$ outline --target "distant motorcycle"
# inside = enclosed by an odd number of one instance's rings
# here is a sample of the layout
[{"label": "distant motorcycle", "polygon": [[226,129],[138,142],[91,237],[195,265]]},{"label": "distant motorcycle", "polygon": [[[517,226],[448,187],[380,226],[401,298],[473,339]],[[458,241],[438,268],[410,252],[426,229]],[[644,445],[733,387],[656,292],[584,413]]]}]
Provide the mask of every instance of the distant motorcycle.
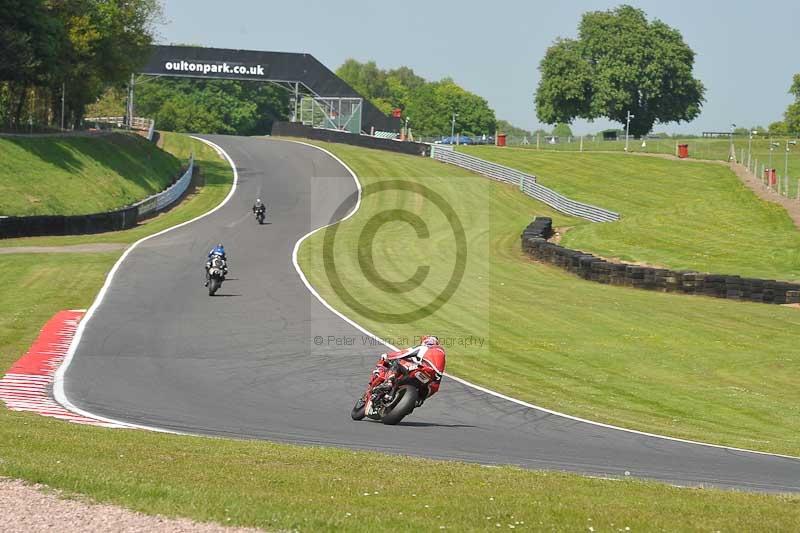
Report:
[{"label": "distant motorcycle", "polygon": [[351,412],[351,419],[360,420],[366,417],[377,420],[387,425],[395,425],[407,416],[429,396],[429,385],[437,379],[436,370],[424,360],[420,363],[407,359],[398,358],[390,361],[388,375],[384,382],[372,388],[368,388],[362,397],[358,399]]},{"label": "distant motorcycle", "polygon": [[262,207],[261,209],[257,209],[255,212],[255,216],[259,224],[264,224],[265,217],[265,213],[266,209]]},{"label": "distant motorcycle", "polygon": [[216,255],[211,258],[208,273],[208,288],[209,296],[213,296],[220,287],[225,279],[226,265],[224,260],[219,256]]}]

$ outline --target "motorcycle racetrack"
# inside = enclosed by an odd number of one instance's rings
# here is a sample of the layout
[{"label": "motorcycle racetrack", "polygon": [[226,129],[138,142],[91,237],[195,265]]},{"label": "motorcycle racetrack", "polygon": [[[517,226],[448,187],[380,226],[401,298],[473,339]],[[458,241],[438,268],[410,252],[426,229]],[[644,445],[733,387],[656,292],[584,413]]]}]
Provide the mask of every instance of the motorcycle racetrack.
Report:
[{"label": "motorcycle racetrack", "polygon": [[[225,205],[208,216],[140,243],[121,263],[95,312],[84,326],[82,337],[63,377],[66,399],[81,410],[114,420],[178,432],[348,447],[489,464],[510,464],[539,469],[557,469],[597,475],[630,475],[690,485],[699,484],[767,491],[800,491],[800,460],[659,438],[590,424],[520,405],[445,378],[441,393],[396,427],[365,421],[352,423],[348,412],[365,385],[372,365],[384,347],[358,342],[351,346],[317,345],[314,337],[364,337],[363,333],[324,306],[305,286],[291,261],[296,242],[311,231],[327,224],[343,203],[356,204],[356,184],[347,169],[320,149],[296,143],[250,138],[207,136],[230,156],[238,170],[238,187]],[[209,248],[221,241],[228,251],[230,275],[213,299],[203,287],[203,264]],[[268,204],[267,224],[258,226],[249,210],[258,196]]]}]

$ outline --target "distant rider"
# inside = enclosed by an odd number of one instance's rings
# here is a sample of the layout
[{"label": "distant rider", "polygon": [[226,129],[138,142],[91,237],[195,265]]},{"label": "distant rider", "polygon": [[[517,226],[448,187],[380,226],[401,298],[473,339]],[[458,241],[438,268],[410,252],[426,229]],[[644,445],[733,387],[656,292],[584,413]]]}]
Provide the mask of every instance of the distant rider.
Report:
[{"label": "distant rider", "polygon": [[[395,352],[386,353],[382,354],[375,367],[370,385],[371,389],[376,387],[385,382],[391,360],[404,359],[409,359],[418,364],[430,367],[435,371],[436,379],[429,384],[429,397],[434,395],[439,389],[441,380],[445,369],[446,359],[444,348],[440,344],[437,336],[430,335],[422,337],[420,345]],[[426,399],[420,397],[420,403]]]},{"label": "distant rider", "polygon": [[223,262],[223,276],[226,276],[228,272],[227,263],[227,259],[224,247],[220,242],[208,253],[207,261],[205,265],[206,278],[205,285],[208,286],[210,277],[209,274],[209,270],[211,266],[212,261],[215,256],[221,258]]},{"label": "distant rider", "polygon": [[266,206],[262,201],[260,198],[258,198],[252,208],[253,213],[256,214],[261,213],[265,215],[266,213]]}]

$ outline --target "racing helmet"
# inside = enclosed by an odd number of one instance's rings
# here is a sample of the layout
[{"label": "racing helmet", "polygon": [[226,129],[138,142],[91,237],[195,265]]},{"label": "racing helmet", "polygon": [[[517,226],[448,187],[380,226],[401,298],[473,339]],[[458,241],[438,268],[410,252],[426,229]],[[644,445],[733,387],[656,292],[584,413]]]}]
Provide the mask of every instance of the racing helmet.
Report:
[{"label": "racing helmet", "polygon": [[421,340],[421,344],[426,346],[428,347],[437,346],[441,343],[439,343],[439,339],[435,336],[431,335],[425,335],[427,336],[423,336]]}]

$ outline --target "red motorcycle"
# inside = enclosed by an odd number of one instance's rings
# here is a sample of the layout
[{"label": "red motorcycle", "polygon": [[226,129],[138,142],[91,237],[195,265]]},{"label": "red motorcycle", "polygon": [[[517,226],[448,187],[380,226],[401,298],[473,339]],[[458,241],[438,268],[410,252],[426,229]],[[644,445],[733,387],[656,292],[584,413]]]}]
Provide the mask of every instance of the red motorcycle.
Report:
[{"label": "red motorcycle", "polygon": [[383,381],[374,386],[370,384],[362,397],[358,399],[351,412],[352,420],[361,420],[366,417],[374,420],[378,420],[387,425],[396,425],[417,407],[421,406],[424,401],[438,390],[441,373],[434,363],[438,361],[444,362],[444,350],[438,346],[428,348],[419,361],[409,357],[406,352],[399,352],[388,357],[384,366],[386,367]]}]

